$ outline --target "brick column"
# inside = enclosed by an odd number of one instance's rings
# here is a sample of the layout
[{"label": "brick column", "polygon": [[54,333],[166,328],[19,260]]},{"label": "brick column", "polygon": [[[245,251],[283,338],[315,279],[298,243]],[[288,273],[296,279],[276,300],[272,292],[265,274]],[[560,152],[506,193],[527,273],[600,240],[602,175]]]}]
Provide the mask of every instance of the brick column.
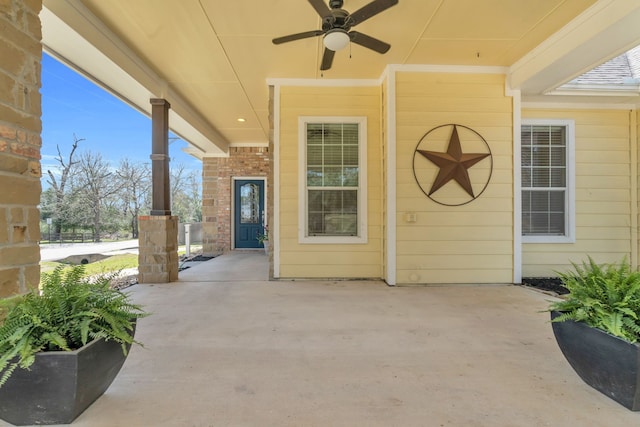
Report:
[{"label": "brick column", "polygon": [[40,179],[41,171],[40,167],[41,127],[40,67],[42,55],[41,44],[41,27],[38,15],[42,6],[41,0],[0,0],[0,237],[0,297],[23,293],[38,286],[40,271],[40,255],[38,242],[40,238],[38,205],[41,191]]},{"label": "brick column", "polygon": [[205,157],[202,161],[202,219],[203,241],[203,256],[214,256],[220,254],[223,250],[217,245],[218,239],[218,226],[217,209],[218,203],[217,199],[218,187],[218,167],[217,162],[214,158]]},{"label": "brick column", "polygon": [[178,216],[171,216],[150,215],[139,217],[139,251],[138,282],[142,284],[149,283],[167,283],[177,281],[178,277]]}]

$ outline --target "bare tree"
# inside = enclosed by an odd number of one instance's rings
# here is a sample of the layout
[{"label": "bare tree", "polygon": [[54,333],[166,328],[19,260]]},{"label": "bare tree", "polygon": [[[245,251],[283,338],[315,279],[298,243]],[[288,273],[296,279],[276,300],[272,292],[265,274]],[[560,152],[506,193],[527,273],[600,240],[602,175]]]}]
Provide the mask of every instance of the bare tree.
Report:
[{"label": "bare tree", "polygon": [[179,163],[170,169],[170,179],[171,189],[170,189],[172,212],[174,209],[174,202],[178,197],[179,194],[183,192],[186,185],[186,178],[187,172],[186,167],[183,163]]},{"label": "bare tree", "polygon": [[138,238],[138,217],[141,211],[149,206],[151,189],[151,171],[148,163],[133,163],[126,159],[122,159],[116,172],[120,182],[119,201],[122,207],[122,212],[129,225],[133,238]]},{"label": "bare tree", "polygon": [[85,139],[78,139],[74,133],[73,137],[74,141],[68,159],[63,158],[59,145],[56,146],[58,155],[55,159],[60,165],[61,171],[59,180],[51,170],[46,170],[49,177],[47,181],[53,189],[55,195],[54,210],[55,219],[54,226],[55,233],[59,234],[62,230],[63,221],[62,218],[65,211],[65,205],[67,201],[67,191],[69,182],[75,166],[80,162],[74,160],[74,155],[79,143]]},{"label": "bare tree", "polygon": [[[75,137],[68,157],[64,157],[59,146],[56,160],[59,165],[60,173],[56,168],[49,170],[47,178],[50,187],[43,192],[41,199],[41,211],[44,216],[55,218],[55,232],[93,229],[94,237],[98,242],[101,238],[101,233],[128,230],[134,238],[138,238],[138,216],[151,205],[151,169],[149,164],[133,162],[128,159],[121,160],[116,170],[101,154],[79,151],[78,146],[83,140]],[[187,168],[184,164],[179,164],[171,169],[171,208],[173,213],[179,217],[181,222],[200,222],[202,215],[201,182],[198,172]]]},{"label": "bare tree", "polygon": [[200,181],[196,171],[186,169],[185,165],[181,163],[170,170],[171,180],[171,206],[172,214],[178,216],[181,223],[190,222],[196,222],[201,220],[201,210]]},{"label": "bare tree", "polygon": [[201,179],[198,173],[192,170],[188,175],[186,194],[188,198],[189,211],[190,215],[189,221],[196,222],[202,222],[202,190]]},{"label": "bare tree", "polygon": [[86,152],[81,155],[78,166],[79,170],[78,173],[79,177],[78,182],[84,203],[87,207],[91,215],[90,222],[94,232],[94,238],[97,242],[101,241],[102,215],[108,205],[109,198],[117,193],[120,189],[120,180],[116,179],[109,163],[103,159],[101,154],[94,154],[90,152]]}]

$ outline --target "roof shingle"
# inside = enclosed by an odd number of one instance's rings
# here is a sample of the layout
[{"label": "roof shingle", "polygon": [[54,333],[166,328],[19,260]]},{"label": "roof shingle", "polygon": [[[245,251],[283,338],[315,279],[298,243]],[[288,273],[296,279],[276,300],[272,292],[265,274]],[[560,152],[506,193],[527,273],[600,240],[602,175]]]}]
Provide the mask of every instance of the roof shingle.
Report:
[{"label": "roof shingle", "polygon": [[640,79],[640,45],[612,59],[572,80],[569,84],[600,85],[628,85],[630,84],[637,85],[638,81],[633,82],[633,79]]}]

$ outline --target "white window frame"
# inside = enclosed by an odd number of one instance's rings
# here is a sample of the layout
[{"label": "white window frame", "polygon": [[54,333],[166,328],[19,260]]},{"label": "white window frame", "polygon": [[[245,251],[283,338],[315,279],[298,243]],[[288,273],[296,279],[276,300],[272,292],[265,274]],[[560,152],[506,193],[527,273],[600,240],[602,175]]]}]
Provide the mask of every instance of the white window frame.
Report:
[{"label": "white window frame", "polygon": [[[521,124],[523,126],[533,125],[546,126],[563,126],[566,130],[566,175],[565,210],[565,236],[542,236],[544,235],[531,236],[522,234],[522,243],[575,243],[575,121],[567,119],[522,119]],[[521,181],[520,190],[521,194],[524,189]],[[520,207],[521,215],[522,217],[522,210]]]},{"label": "white window frame", "polygon": [[[298,121],[299,139],[298,151],[299,155],[299,181],[298,236],[299,243],[304,244],[366,244],[368,240],[367,232],[368,228],[367,213],[367,118],[358,116],[332,117],[322,116],[300,116]],[[306,125],[310,123],[346,123],[358,125],[358,144],[359,166],[357,210],[358,231],[356,236],[308,236],[308,204],[307,171],[307,154]]]}]

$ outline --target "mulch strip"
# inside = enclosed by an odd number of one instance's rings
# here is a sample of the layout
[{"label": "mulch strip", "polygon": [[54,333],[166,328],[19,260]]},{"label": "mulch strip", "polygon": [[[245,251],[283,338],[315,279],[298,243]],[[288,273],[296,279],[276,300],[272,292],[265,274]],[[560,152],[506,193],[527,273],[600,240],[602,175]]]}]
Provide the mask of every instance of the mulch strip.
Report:
[{"label": "mulch strip", "polygon": [[522,285],[540,290],[554,293],[558,295],[565,295],[569,293],[566,287],[562,285],[561,279],[549,277],[550,278],[522,278]]}]

